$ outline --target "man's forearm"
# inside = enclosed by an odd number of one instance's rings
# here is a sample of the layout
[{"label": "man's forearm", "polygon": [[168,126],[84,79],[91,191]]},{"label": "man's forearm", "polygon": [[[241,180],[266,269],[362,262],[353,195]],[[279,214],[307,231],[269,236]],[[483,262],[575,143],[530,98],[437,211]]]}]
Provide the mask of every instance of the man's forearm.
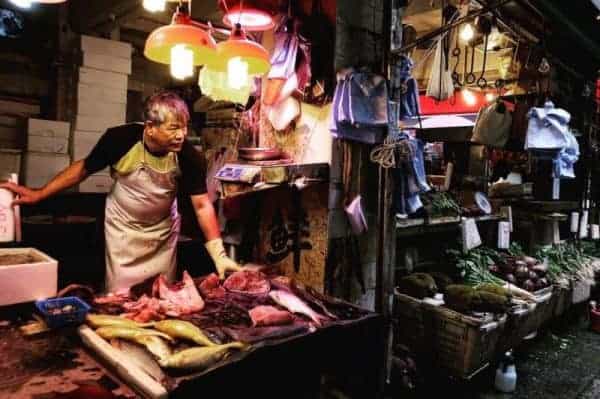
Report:
[{"label": "man's forearm", "polygon": [[40,190],[42,194],[43,198],[47,198],[59,192],[77,184],[86,178],[88,174],[84,166],[84,161],[80,160],[72,164],[57,175]]},{"label": "man's forearm", "polygon": [[192,196],[192,202],[198,223],[205,236],[206,241],[210,241],[217,238],[220,238],[220,231],[216,213],[208,195],[204,194],[202,195]]}]

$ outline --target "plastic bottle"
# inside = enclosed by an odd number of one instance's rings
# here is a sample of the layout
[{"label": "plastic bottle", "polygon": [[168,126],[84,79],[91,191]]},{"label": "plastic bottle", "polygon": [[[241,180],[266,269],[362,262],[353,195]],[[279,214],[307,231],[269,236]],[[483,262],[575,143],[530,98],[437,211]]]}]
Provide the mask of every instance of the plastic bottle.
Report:
[{"label": "plastic bottle", "polygon": [[516,388],[517,378],[517,374],[516,370],[515,361],[511,351],[507,351],[504,355],[500,362],[496,371],[495,382],[495,388],[500,391],[505,393],[509,393],[514,392]]},{"label": "plastic bottle", "polygon": [[4,189],[0,189],[0,242],[11,242],[15,240],[15,225],[14,210],[12,206],[12,202],[14,199],[13,193],[9,190]]}]

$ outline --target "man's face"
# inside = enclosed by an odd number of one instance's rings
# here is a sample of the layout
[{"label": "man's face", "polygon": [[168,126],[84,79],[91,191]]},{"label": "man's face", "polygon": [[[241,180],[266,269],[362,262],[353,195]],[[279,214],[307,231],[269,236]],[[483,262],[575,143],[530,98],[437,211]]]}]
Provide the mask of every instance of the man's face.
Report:
[{"label": "man's face", "polygon": [[160,124],[153,124],[149,126],[152,134],[153,141],[166,151],[175,152],[179,152],[182,148],[184,140],[187,135],[187,120],[184,118],[178,118],[175,114],[169,113],[164,123]]}]

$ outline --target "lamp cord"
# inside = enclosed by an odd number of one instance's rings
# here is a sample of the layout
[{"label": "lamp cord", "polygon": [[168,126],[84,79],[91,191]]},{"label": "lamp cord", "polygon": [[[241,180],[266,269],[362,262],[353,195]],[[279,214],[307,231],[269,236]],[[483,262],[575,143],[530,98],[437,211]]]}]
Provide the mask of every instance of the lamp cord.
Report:
[{"label": "lamp cord", "polygon": [[244,6],[244,1],[242,0],[240,2],[240,11],[239,11],[237,24],[239,25],[241,24],[241,20]]}]

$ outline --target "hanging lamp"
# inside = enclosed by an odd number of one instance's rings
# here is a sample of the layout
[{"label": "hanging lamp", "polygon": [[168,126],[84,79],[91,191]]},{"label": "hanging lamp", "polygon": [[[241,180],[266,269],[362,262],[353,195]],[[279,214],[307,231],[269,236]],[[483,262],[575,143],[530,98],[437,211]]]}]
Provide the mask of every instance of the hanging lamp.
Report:
[{"label": "hanging lamp", "polygon": [[166,3],[170,2],[173,3],[181,3],[179,4],[185,3],[190,1],[188,0],[143,0],[143,5],[144,9],[150,12],[160,12],[165,11],[166,7]]},{"label": "hanging lamp", "polygon": [[174,14],[170,25],[161,27],[153,31],[146,40],[144,54],[147,58],[153,61],[164,64],[171,64],[175,46],[177,46],[177,51],[181,53],[180,49],[186,49],[193,53],[192,61],[193,66],[197,66],[215,62],[216,54],[216,43],[210,32],[201,28],[190,18],[188,14],[182,12],[178,9]]},{"label": "hanging lamp", "polygon": [[10,0],[11,3],[21,8],[30,8],[34,3],[47,4],[57,4],[66,2],[68,0]]},{"label": "hanging lamp", "polygon": [[[236,24],[228,40],[221,42],[217,44],[217,56],[215,62],[211,64],[211,68],[217,71],[223,71],[232,72],[237,69],[239,71],[243,69],[250,76],[263,75],[269,71],[271,67],[269,53],[264,47],[257,43],[248,39],[240,24]],[[247,67],[243,64],[247,64]]]},{"label": "hanging lamp", "polygon": [[246,31],[262,31],[272,29],[275,25],[272,15],[257,6],[256,1],[246,0],[232,1],[234,0],[218,0],[219,7],[224,14],[223,23],[230,28],[234,28],[237,23],[242,25]]}]

